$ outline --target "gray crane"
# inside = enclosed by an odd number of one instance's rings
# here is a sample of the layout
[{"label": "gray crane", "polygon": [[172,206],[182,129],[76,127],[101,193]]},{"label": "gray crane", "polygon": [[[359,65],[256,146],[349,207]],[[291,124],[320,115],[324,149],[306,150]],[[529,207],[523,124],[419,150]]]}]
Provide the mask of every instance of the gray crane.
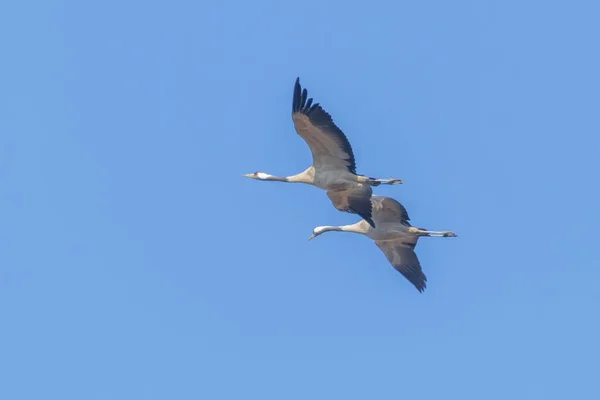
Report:
[{"label": "gray crane", "polygon": [[374,228],[375,224],[371,218],[372,206],[370,199],[372,195],[372,187],[384,184],[394,185],[403,183],[402,179],[379,179],[357,174],[355,158],[350,143],[342,131],[337,127],[332,118],[318,103],[313,104],[313,98],[307,98],[307,88],[302,89],[298,77],[294,88],[292,110],[292,117],[295,128],[298,134],[308,145],[311,151],[313,159],[313,165],[299,174],[285,177],[276,176],[261,172],[243,175],[249,178],[259,180],[309,184],[327,191],[328,196],[335,208],[341,211],[358,214],[363,218]]},{"label": "gray crane", "polygon": [[419,238],[423,236],[456,237],[456,233],[449,231],[431,231],[415,227],[410,224],[410,219],[404,206],[393,198],[381,196],[372,196],[372,218],[375,223],[375,229],[364,220],[354,224],[341,226],[319,226],[314,229],[310,240],[317,236],[330,231],[350,232],[364,235],[375,241],[376,245],[381,249],[393,267],[398,271],[421,292],[425,291],[427,279],[423,272],[418,258],[414,250]]}]

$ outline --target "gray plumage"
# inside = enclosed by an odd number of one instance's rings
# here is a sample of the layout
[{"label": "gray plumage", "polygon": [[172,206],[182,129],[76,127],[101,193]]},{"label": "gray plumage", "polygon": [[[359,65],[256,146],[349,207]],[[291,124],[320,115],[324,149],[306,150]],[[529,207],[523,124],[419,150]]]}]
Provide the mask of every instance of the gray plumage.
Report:
[{"label": "gray plumage", "polygon": [[427,278],[422,269],[418,258],[414,250],[416,245],[417,239],[399,239],[376,241],[374,242],[383,252],[392,266],[406,278],[411,283],[416,287],[419,292],[423,292],[426,287]]},{"label": "gray plumage", "polygon": [[320,226],[315,228],[310,239],[329,231],[338,231],[358,233],[367,236],[372,239],[385,255],[391,265],[407,279],[419,292],[423,292],[427,285],[427,278],[423,271],[419,260],[414,250],[420,236],[432,236],[455,237],[455,233],[448,231],[430,231],[420,228],[413,227],[410,223],[410,219],[406,208],[400,203],[392,198],[381,196],[372,196],[370,200],[372,204],[372,217],[375,227],[363,220],[351,225],[339,226]]},{"label": "gray plumage", "polygon": [[357,174],[355,157],[351,146],[347,138],[340,128],[335,124],[331,116],[317,103],[313,103],[313,99],[308,97],[307,88],[302,89],[298,77],[294,86],[292,106],[292,118],[296,132],[308,145],[312,153],[313,165],[300,174],[286,177],[279,177],[260,172],[244,175],[249,178],[269,181],[292,182],[310,184],[325,190],[334,207],[340,211],[358,214],[372,226],[376,226],[371,217],[372,207],[370,199],[372,195],[372,186],[377,186],[381,184],[395,184],[404,183],[399,179],[379,179]]},{"label": "gray plumage", "polygon": [[[419,260],[414,250],[419,237],[416,235],[408,235],[386,240],[375,240],[375,244],[381,249],[392,266],[406,278],[411,283],[416,287],[419,292],[423,292],[426,287],[427,278],[423,271]],[[397,223],[407,227],[411,227],[409,215],[405,207],[400,203],[392,198],[380,196],[373,196],[371,200],[373,204],[373,219],[379,223],[385,224],[392,223]]]}]

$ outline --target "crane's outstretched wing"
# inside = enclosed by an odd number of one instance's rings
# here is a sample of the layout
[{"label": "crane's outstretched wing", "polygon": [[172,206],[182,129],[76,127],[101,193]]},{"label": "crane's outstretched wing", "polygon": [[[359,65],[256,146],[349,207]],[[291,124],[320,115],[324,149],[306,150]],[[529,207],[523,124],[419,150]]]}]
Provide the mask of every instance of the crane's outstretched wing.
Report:
[{"label": "crane's outstretched wing", "polygon": [[417,237],[411,237],[407,236],[406,238],[382,241],[375,241],[378,247],[382,250],[393,267],[398,271],[421,292],[425,291],[427,278],[423,272],[419,261],[414,249],[416,245]]},{"label": "crane's outstretched wing", "polygon": [[410,220],[407,210],[401,203],[392,198],[383,196],[372,196],[371,200],[373,204],[373,218],[375,221],[390,222],[399,222],[407,226],[412,226],[409,222]]},{"label": "crane's outstretched wing", "polygon": [[329,169],[346,169],[351,173],[356,174],[356,165],[353,151],[349,142],[345,135],[335,124],[332,118],[318,103],[312,105],[313,99],[311,98],[307,99],[307,91],[305,87],[302,91],[298,78],[295,83],[293,98],[292,117],[297,133],[306,141],[311,150],[313,157],[313,166],[317,169],[321,168],[325,166]]},{"label": "crane's outstretched wing", "polygon": [[370,186],[366,185],[362,185],[351,188],[344,188],[328,190],[327,193],[335,208],[341,211],[357,214],[367,221],[374,229],[375,227],[372,217],[372,205],[371,200],[372,190]]}]

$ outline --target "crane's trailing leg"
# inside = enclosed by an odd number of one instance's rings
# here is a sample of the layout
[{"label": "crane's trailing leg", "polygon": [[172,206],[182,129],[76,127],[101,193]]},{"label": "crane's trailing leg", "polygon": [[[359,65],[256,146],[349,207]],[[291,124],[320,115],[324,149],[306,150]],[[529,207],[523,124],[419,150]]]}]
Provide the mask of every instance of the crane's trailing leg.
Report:
[{"label": "crane's trailing leg", "polygon": [[399,184],[403,184],[403,180],[401,179],[397,179],[393,178],[389,179],[383,179],[369,178],[369,183],[373,182],[377,184],[370,184],[373,186],[377,186],[381,184],[394,185]]},{"label": "crane's trailing leg", "polygon": [[456,233],[449,231],[430,231],[423,229],[415,227],[410,227],[409,230],[410,233],[414,233],[418,235],[419,236],[426,236],[447,237],[457,237]]},{"label": "crane's trailing leg", "polygon": [[364,176],[359,176],[359,177],[358,181],[362,183],[367,183],[368,185],[376,187],[382,184],[393,185],[399,184],[403,184],[403,180],[401,179],[397,179],[393,178],[389,179],[381,179]]}]

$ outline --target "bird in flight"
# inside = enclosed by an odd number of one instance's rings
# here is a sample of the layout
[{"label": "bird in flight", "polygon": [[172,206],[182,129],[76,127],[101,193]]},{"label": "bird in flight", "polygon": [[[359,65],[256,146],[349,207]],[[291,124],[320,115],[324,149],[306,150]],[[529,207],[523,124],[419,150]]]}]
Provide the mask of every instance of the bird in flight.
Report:
[{"label": "bird in flight", "polygon": [[309,240],[326,232],[333,231],[349,232],[362,234],[373,240],[386,256],[391,265],[405,277],[408,281],[414,285],[419,292],[423,292],[426,287],[427,277],[423,272],[418,258],[414,250],[419,238],[425,236],[456,237],[456,233],[449,231],[431,231],[415,227],[410,224],[410,219],[404,206],[393,198],[381,196],[372,196],[372,218],[375,223],[375,229],[367,221],[362,220],[354,224],[341,226],[319,226],[313,229],[313,233]]},{"label": "bird in flight", "polygon": [[308,145],[312,154],[313,164],[304,171],[298,174],[284,177],[271,175],[263,172],[258,172],[243,175],[249,178],[259,180],[309,184],[325,190],[334,207],[340,211],[358,214],[372,227],[377,226],[372,217],[372,187],[384,184],[392,185],[404,183],[401,179],[379,179],[357,174],[355,158],[350,144],[347,138],[340,128],[335,124],[331,116],[317,103],[313,104],[313,99],[308,97],[307,88],[302,89],[298,78],[295,83],[292,106],[292,119],[297,133]]}]

